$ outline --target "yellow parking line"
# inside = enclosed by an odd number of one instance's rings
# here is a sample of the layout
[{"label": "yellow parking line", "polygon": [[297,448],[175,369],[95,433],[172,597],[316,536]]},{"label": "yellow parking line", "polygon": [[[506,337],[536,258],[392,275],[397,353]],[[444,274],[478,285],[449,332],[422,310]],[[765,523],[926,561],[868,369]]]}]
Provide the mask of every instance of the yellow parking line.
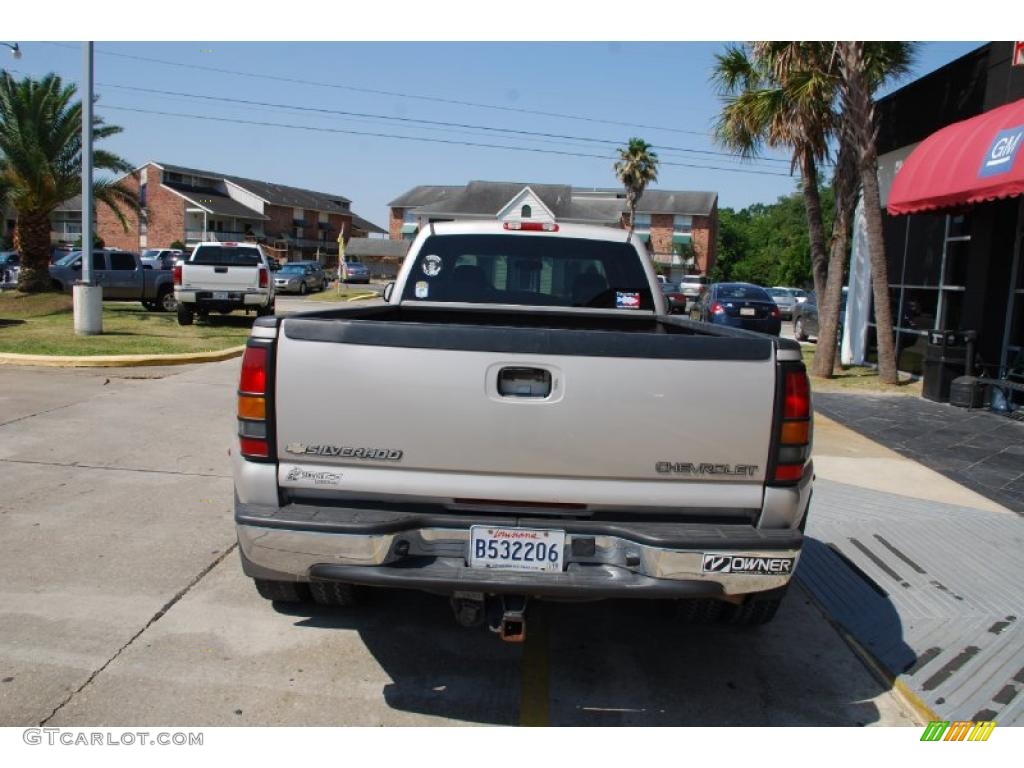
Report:
[{"label": "yellow parking line", "polygon": [[534,603],[529,618],[521,663],[521,691],[519,724],[523,726],[538,727],[547,727],[550,723],[549,656],[549,642],[541,604]]}]

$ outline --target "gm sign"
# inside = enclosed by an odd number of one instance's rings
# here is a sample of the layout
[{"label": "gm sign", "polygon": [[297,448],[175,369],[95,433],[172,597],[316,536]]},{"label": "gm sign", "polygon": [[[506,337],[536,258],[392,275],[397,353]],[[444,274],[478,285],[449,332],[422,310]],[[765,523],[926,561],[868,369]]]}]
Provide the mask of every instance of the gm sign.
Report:
[{"label": "gm sign", "polygon": [[998,133],[991,144],[978,174],[979,177],[985,177],[999,175],[1012,170],[1017,153],[1024,141],[1024,124],[1015,128],[1008,129]]}]

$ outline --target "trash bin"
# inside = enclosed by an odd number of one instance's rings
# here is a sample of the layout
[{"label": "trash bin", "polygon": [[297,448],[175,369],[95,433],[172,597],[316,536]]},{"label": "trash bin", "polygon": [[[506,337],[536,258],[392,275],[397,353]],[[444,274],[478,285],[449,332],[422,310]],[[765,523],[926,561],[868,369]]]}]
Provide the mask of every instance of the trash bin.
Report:
[{"label": "trash bin", "polygon": [[969,361],[973,355],[975,332],[934,331],[929,334],[929,342],[926,348],[923,370],[922,396],[936,402],[949,402],[951,385],[954,379],[971,373]]},{"label": "trash bin", "polygon": [[975,376],[958,376],[953,380],[950,388],[949,401],[951,405],[963,408],[979,408],[984,405],[986,391],[984,386]]}]

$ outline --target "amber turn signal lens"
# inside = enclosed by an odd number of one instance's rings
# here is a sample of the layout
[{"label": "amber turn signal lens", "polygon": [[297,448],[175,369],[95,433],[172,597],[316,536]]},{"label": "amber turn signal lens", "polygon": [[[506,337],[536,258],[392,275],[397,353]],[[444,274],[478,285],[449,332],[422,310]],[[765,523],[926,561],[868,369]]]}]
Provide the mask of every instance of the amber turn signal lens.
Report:
[{"label": "amber turn signal lens", "polygon": [[810,426],[810,422],[806,421],[799,421],[797,422],[785,422],[782,424],[781,437],[781,443],[787,445],[801,445],[809,443]]},{"label": "amber turn signal lens", "polygon": [[238,417],[245,419],[257,419],[261,420],[266,418],[266,402],[265,397],[238,396]]}]

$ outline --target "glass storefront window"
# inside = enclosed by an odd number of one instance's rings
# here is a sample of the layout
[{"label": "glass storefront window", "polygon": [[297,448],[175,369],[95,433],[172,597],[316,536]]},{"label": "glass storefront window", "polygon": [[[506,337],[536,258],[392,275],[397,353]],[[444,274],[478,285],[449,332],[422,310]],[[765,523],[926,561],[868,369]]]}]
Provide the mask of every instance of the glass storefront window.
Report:
[{"label": "glass storefront window", "polygon": [[933,289],[920,289],[906,288],[904,292],[902,314],[898,325],[904,329],[918,331],[934,330],[938,306],[938,291]]},{"label": "glass storefront window", "polygon": [[899,283],[902,278],[904,251],[906,240],[906,230],[909,220],[913,217],[905,216],[890,216],[883,211],[883,236],[886,247],[886,255],[888,270],[888,282],[893,283]]},{"label": "glass storefront window", "polygon": [[948,237],[961,237],[970,236],[970,213],[961,213],[954,215],[950,215]]},{"label": "glass storefront window", "polygon": [[946,272],[944,285],[962,287],[966,285],[970,244],[970,240],[964,241],[948,241],[946,245]]},{"label": "glass storefront window", "polygon": [[942,325],[943,329],[952,330],[966,330],[962,328],[962,314],[964,302],[964,291],[944,291],[944,299],[945,303],[943,321]]},{"label": "glass storefront window", "polygon": [[907,248],[907,257],[905,262],[902,279],[897,276],[891,276],[890,281],[906,285],[935,286],[939,285],[941,262],[946,230],[946,219],[944,215],[930,214],[914,215],[909,225],[909,238]]}]

